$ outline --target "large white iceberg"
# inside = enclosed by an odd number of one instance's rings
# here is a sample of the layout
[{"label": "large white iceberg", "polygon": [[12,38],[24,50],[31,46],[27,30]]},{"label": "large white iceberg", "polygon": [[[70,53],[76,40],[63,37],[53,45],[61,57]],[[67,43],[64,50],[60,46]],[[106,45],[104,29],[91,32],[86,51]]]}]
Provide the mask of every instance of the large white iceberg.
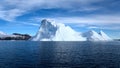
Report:
[{"label": "large white iceberg", "polygon": [[96,32],[92,30],[84,33],[77,32],[70,27],[65,25],[61,23],[54,23],[56,22],[49,20],[45,19],[41,21],[41,24],[38,31],[36,35],[31,38],[30,40],[35,41],[106,41],[107,40],[108,41],[112,39],[108,39],[109,37],[103,32],[99,34]]}]

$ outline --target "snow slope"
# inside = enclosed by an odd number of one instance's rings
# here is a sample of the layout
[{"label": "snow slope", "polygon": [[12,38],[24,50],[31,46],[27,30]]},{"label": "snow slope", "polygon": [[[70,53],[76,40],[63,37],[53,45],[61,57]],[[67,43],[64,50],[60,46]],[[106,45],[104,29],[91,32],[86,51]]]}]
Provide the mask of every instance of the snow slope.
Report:
[{"label": "snow slope", "polygon": [[102,31],[99,32],[101,33],[98,33],[93,30],[83,33],[83,37],[86,37],[87,39],[87,41],[112,41],[112,39],[106,34]]},{"label": "snow slope", "polygon": [[83,36],[87,38],[87,41],[104,41],[104,39],[96,32],[92,30],[89,31],[84,33],[83,32]]},{"label": "snow slope", "polygon": [[108,40],[112,41],[112,39],[106,34],[101,30],[99,34],[101,35],[103,39],[107,41]]}]

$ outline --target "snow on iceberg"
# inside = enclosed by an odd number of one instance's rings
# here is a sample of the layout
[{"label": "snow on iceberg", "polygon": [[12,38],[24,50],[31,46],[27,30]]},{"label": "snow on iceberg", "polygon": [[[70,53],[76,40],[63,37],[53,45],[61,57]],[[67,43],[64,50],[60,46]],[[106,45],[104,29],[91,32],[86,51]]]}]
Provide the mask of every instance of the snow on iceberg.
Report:
[{"label": "snow on iceberg", "polygon": [[89,31],[84,33],[83,32],[83,36],[87,38],[87,41],[104,41],[104,39],[96,32],[92,30]]},{"label": "snow on iceberg", "polygon": [[41,24],[38,31],[36,35],[31,38],[30,40],[35,41],[109,41],[112,39],[108,37],[110,36],[106,36],[108,35],[106,34],[102,31],[101,33],[100,31],[100,34],[92,30],[84,33],[79,34],[81,33],[77,32],[70,27],[65,25],[61,23],[55,23],[54,21],[45,19],[41,21]]},{"label": "snow on iceberg", "polygon": [[112,41],[112,38],[111,38],[105,33],[101,30],[99,34],[101,35],[104,40],[109,41],[107,40]]}]

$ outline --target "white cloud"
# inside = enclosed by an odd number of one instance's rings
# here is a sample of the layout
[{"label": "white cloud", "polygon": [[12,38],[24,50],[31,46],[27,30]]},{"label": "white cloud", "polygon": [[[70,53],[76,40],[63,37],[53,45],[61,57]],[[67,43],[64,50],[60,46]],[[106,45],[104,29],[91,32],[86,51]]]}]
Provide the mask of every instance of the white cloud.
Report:
[{"label": "white cloud", "polygon": [[10,10],[6,10],[8,11],[4,10],[1,11],[0,9],[0,18],[4,20],[11,21],[12,21],[18,16],[22,15],[24,12],[24,11],[17,9],[12,9]]},{"label": "white cloud", "polygon": [[120,26],[119,28],[120,25],[116,26],[117,25],[111,26],[107,26],[109,25],[103,26],[93,26],[89,25],[89,26],[85,28],[92,29],[98,29],[105,30],[103,29],[112,30],[120,30]]},{"label": "white cloud", "polygon": [[97,7],[91,6],[92,3],[94,3],[102,1],[103,0],[75,0],[77,1],[73,0],[68,0],[70,1],[66,0],[53,0],[55,1],[51,0],[47,1],[43,0],[11,0],[13,1],[9,0],[2,0],[0,3],[0,18],[5,20],[10,21],[14,20],[15,18],[24,14],[25,13],[31,11],[29,10],[44,9],[56,8],[65,9],[71,9],[69,10],[73,11],[71,10],[76,11],[76,9],[80,11],[83,11],[81,10],[85,11],[98,10],[95,8],[99,8]]},{"label": "white cloud", "polygon": [[87,28],[92,29],[100,29],[100,27],[94,26],[90,26]]},{"label": "white cloud", "polygon": [[22,24],[27,25],[35,26],[39,27],[40,25],[41,24],[31,23],[26,22],[28,23],[25,22],[22,22]]},{"label": "white cloud", "polygon": [[[114,16],[116,15],[102,15],[104,16],[100,15],[90,15],[92,16],[80,17],[58,17],[50,18],[46,17],[47,19],[51,19],[57,21],[55,22],[66,23],[77,23],[90,24],[97,24],[102,25],[103,23],[103,25],[107,24],[105,25],[110,24],[120,24],[120,16],[118,15]],[[32,19],[36,21],[39,22],[43,19],[45,19],[40,17],[36,17]]]},{"label": "white cloud", "polygon": [[89,5],[89,7],[91,3],[93,3],[102,1],[104,0],[75,0],[77,1],[73,0],[68,0],[70,1],[66,0],[53,0],[55,1],[51,0],[47,1],[43,0],[14,0],[12,1],[8,0],[4,0],[1,2],[2,4],[6,3],[11,6],[16,6],[18,8],[23,8],[21,9],[25,8],[26,9],[35,7],[44,8],[77,8],[83,6],[81,7],[85,6],[84,7]]},{"label": "white cloud", "polygon": [[[119,25],[120,27],[120,16],[118,15],[102,15],[104,16],[98,15],[91,15],[93,16],[83,17],[62,17],[48,18],[45,19],[51,19],[56,21],[54,22],[68,24],[72,24],[73,23],[78,25],[75,27],[85,27],[91,29],[105,29],[116,30],[120,29]],[[46,18],[36,17],[31,19],[33,20],[31,21],[41,22],[42,19],[44,19]]]}]

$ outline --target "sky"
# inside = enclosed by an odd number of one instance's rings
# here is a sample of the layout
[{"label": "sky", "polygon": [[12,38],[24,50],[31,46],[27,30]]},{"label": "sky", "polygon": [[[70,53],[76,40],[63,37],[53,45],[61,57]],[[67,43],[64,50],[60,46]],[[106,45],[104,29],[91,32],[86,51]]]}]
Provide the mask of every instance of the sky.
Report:
[{"label": "sky", "polygon": [[11,0],[1,0],[0,5],[0,30],[9,34],[16,33],[30,34],[30,35],[34,36],[38,30],[42,19],[50,19],[55,20],[56,23],[63,23],[71,27],[75,30],[79,32],[85,32],[89,30],[94,30],[98,32],[101,30],[102,30],[112,38],[116,39],[120,38],[120,0],[46,0]]}]

